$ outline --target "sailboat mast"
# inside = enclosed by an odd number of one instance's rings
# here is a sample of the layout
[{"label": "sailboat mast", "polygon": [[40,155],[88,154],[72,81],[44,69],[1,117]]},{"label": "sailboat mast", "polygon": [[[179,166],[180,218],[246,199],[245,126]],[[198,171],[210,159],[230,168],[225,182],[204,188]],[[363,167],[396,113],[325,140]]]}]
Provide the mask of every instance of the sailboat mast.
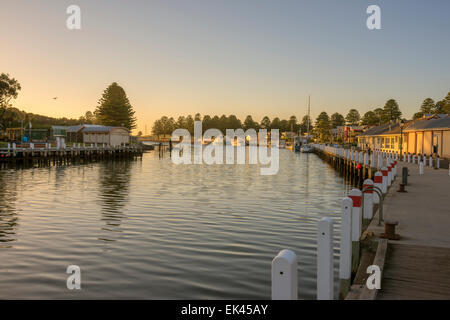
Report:
[{"label": "sailboat mast", "polygon": [[310,125],[310,94],[308,97],[308,112],[307,127],[307,141],[309,137],[309,132],[310,128],[309,123]]}]

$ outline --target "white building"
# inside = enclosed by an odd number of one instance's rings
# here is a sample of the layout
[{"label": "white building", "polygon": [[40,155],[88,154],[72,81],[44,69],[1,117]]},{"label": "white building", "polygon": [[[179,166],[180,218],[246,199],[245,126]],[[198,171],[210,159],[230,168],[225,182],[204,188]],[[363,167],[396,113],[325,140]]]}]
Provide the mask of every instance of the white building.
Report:
[{"label": "white building", "polygon": [[127,128],[121,127],[114,127],[98,125],[83,124],[81,125],[70,127],[66,130],[67,140],[68,142],[79,143],[94,143],[103,144],[114,146],[130,143],[130,132]]}]

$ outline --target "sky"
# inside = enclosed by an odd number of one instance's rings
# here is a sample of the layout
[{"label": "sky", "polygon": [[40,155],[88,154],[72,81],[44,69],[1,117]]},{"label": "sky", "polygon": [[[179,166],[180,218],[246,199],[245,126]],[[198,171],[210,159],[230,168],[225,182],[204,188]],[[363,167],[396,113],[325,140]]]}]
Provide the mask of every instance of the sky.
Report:
[{"label": "sky", "polygon": [[[0,73],[8,73],[22,84],[22,89],[14,106],[27,111],[57,117],[79,117],[87,111],[94,111],[104,89],[114,81],[124,88],[136,113],[138,130],[150,132],[153,121],[164,115],[176,117],[196,113],[213,115],[234,114],[243,120],[248,113],[259,122],[263,116],[287,118],[294,114],[300,119],[307,113],[307,95],[311,95],[311,116],[315,118],[321,112],[346,114],[351,107],[362,113],[383,106],[389,98],[396,99],[404,116],[408,118],[418,111],[421,103],[427,96],[440,101],[450,90],[450,1],[446,0],[340,0],[270,0],[163,0],[159,1],[145,0],[34,0],[1,0],[0,19]],[[73,3],[81,7],[81,30],[68,30],[66,8]],[[368,5],[378,5],[381,10],[381,30],[369,30],[366,25]]]}]

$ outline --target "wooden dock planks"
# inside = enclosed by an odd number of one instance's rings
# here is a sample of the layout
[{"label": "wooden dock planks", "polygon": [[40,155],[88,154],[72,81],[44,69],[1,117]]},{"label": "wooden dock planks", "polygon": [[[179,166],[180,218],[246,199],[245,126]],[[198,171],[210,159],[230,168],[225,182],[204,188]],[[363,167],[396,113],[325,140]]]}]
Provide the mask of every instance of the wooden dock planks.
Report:
[{"label": "wooden dock planks", "polygon": [[418,299],[422,300],[437,299],[450,299],[450,248],[433,247],[416,245],[396,244],[390,242],[380,291],[378,292],[377,299],[384,300],[401,300]]}]

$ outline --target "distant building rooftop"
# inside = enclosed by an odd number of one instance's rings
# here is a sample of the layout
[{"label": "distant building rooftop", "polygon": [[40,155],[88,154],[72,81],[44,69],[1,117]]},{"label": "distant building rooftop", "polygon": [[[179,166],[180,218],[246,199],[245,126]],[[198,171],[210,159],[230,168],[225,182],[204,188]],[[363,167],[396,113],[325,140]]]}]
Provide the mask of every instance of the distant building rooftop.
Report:
[{"label": "distant building rooftop", "polygon": [[[403,128],[403,132],[419,131],[434,130],[450,130],[450,114],[439,114],[437,115],[426,115],[422,118],[411,121],[404,124]],[[391,124],[385,124],[380,126],[376,126],[369,129],[360,135],[361,136],[393,135],[401,133],[401,129],[399,123],[393,123]]]},{"label": "distant building rooftop", "polygon": [[404,131],[415,131],[438,130],[450,130],[450,114],[441,114],[437,115],[434,115],[430,117],[419,119],[410,124]]},{"label": "distant building rooftop", "polygon": [[107,126],[91,124],[84,124],[80,125],[74,126],[68,128],[66,131],[71,133],[76,132],[86,132],[84,133],[93,132],[109,132],[113,129],[117,128],[121,128],[125,129],[128,131],[130,131],[126,128],[120,127]]}]

